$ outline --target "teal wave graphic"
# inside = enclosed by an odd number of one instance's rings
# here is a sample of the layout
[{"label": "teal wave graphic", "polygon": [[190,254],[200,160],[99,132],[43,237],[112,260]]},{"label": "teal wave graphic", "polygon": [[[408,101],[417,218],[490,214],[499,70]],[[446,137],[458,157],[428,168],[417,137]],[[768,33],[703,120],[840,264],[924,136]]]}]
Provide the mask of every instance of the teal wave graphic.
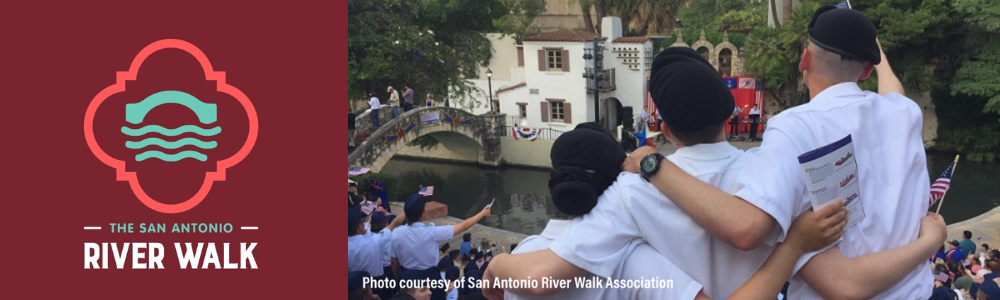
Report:
[{"label": "teal wave graphic", "polygon": [[133,141],[126,141],[125,144],[128,149],[140,149],[151,145],[160,146],[167,149],[176,149],[184,146],[191,145],[204,149],[213,149],[217,147],[217,142],[213,141],[204,141],[194,138],[184,138],[177,141],[168,141],[158,138],[148,138],[137,142]]},{"label": "teal wave graphic", "polygon": [[194,125],[186,125],[178,127],[179,128],[170,129],[157,125],[148,125],[137,129],[133,129],[125,126],[121,127],[121,132],[129,136],[140,136],[152,132],[161,134],[167,136],[177,136],[188,132],[195,133],[202,136],[213,136],[219,134],[221,131],[221,127],[217,126],[212,128],[205,129]]},{"label": "teal wave graphic", "polygon": [[186,158],[190,158],[198,160],[203,162],[207,160],[207,156],[203,154],[196,151],[189,151],[191,150],[173,154],[167,154],[163,152],[159,151],[147,151],[135,156],[136,161],[143,161],[147,159],[154,158],[162,160],[168,162],[174,162],[179,161]]}]

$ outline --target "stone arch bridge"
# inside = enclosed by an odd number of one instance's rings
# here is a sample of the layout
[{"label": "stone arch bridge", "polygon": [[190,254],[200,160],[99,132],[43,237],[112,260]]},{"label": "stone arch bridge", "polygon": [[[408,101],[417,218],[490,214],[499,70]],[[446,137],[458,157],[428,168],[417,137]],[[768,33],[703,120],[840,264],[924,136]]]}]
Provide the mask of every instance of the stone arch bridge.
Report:
[{"label": "stone arch bridge", "polygon": [[[470,139],[480,146],[479,157],[479,164],[490,166],[500,166],[503,162],[501,154],[501,142],[500,138],[504,136],[504,128],[505,114],[489,113],[482,115],[474,115],[467,111],[455,108],[441,107],[426,107],[415,109],[387,122],[384,121],[382,126],[369,134],[366,141],[351,153],[348,158],[348,168],[365,167],[370,168],[372,172],[378,173],[393,156],[411,142],[420,137],[432,134],[445,132],[454,133]],[[359,132],[365,132],[364,127],[371,128],[370,117],[366,113],[358,116]],[[379,116],[384,120],[389,120],[388,109]]]}]

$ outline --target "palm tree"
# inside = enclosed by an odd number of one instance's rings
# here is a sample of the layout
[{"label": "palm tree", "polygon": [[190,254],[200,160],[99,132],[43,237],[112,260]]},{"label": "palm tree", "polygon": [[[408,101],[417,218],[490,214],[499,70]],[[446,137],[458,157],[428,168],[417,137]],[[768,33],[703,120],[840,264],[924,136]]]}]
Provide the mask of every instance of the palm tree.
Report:
[{"label": "palm tree", "polygon": [[792,10],[793,10],[792,5],[792,0],[784,0],[783,7],[784,18],[783,19],[786,23],[790,19]]},{"label": "palm tree", "polygon": [[621,19],[624,31],[644,35],[651,33],[659,33],[668,32],[675,27],[678,13],[681,6],[688,2],[687,0],[577,0],[580,4],[586,28],[596,33],[601,33],[601,22],[604,17],[610,15],[617,16]]},{"label": "palm tree", "polygon": [[[636,6],[631,6],[617,7],[619,14],[622,15],[623,24],[630,27],[633,32],[642,35],[648,35],[652,33],[670,33],[676,26],[676,21],[680,8],[688,1],[684,0],[642,0],[636,1]],[[628,23],[624,16],[628,16]],[[632,2],[630,1],[621,1],[624,2]]]}]

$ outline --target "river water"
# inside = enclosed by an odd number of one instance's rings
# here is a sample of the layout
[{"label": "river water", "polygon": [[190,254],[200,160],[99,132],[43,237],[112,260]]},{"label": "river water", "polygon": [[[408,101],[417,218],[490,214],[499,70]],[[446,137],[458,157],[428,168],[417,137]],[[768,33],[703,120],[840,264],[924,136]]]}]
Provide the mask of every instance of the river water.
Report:
[{"label": "river water", "polygon": [[[550,218],[563,218],[550,200],[547,184],[549,172],[545,170],[505,167],[500,169],[481,168],[473,165],[469,165],[394,158],[383,169],[383,173],[395,176],[406,194],[415,193],[421,185],[435,186],[435,194],[430,200],[448,204],[450,216],[463,219],[475,214],[492,200],[496,199],[492,216],[484,220],[481,224],[514,232],[531,235],[540,234]],[[953,187],[946,198],[942,214],[950,224],[975,217],[1000,206],[1000,163],[976,163],[964,161],[959,164],[953,179]],[[928,166],[932,180],[936,180],[953,160],[954,155],[928,154]]]}]

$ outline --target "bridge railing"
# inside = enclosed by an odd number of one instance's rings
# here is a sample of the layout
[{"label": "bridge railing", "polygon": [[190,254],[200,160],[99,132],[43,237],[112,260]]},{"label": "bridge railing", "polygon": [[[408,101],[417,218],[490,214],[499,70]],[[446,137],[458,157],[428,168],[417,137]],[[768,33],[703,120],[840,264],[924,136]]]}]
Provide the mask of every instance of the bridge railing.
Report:
[{"label": "bridge railing", "polygon": [[[476,141],[482,146],[479,164],[494,166],[502,164],[500,141],[505,129],[503,125],[506,115],[494,113],[475,115],[468,111],[460,109],[443,107],[421,107],[404,113],[398,118],[394,120],[383,119],[382,126],[378,128],[373,128],[368,119],[371,113],[363,113],[357,120],[359,133],[366,132],[370,133],[355,151],[348,155],[348,164],[352,167],[362,166],[371,168],[372,172],[378,172],[387,160],[391,158],[398,150],[414,139],[424,135],[444,130],[461,133]],[[428,113],[438,113],[438,122],[424,126],[421,118]],[[384,118],[388,111],[380,112]]]}]

